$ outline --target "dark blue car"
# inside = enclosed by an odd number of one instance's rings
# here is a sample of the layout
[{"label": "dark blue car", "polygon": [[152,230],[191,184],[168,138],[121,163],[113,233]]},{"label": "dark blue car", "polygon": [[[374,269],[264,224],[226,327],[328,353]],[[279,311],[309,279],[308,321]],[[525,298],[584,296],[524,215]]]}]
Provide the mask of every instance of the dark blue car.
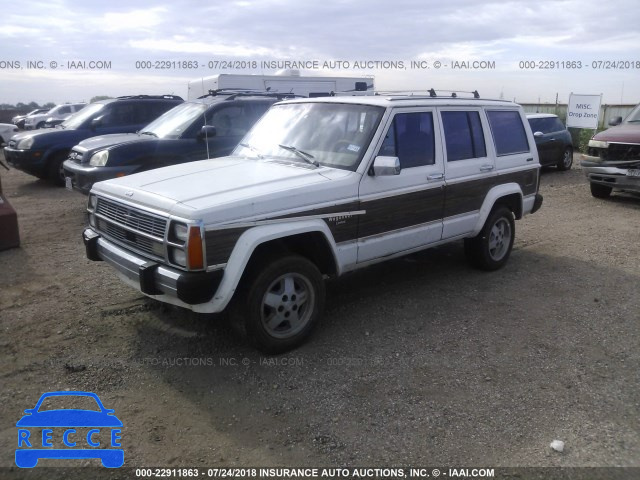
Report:
[{"label": "dark blue car", "polygon": [[98,135],[135,132],[168,110],[183,102],[182,98],[171,95],[156,96],[138,95],[98,101],[87,106],[55,128],[48,128],[20,133],[12,137],[4,151],[7,162],[15,168],[40,178],[48,178],[58,185],[64,185],[62,165],[72,147],[85,139]]},{"label": "dark blue car", "polygon": [[[40,458],[67,459],[101,459],[103,466],[110,468],[118,468],[124,464],[124,453],[120,444],[122,423],[114,414],[114,410],[105,408],[96,393],[75,391],[44,392],[33,409],[25,409],[25,415],[17,422],[18,432],[18,447],[15,452],[15,461],[17,466],[23,468],[34,468]],[[61,400],[75,402],[83,400],[90,409],[66,408],[48,408],[50,403],[60,403]]]},{"label": "dark blue car", "polygon": [[73,147],[68,160],[63,165],[67,186],[88,195],[93,183],[143,171],[181,163],[228,155],[237,145],[244,135],[272,104],[288,95],[262,92],[217,90],[196,100],[183,103],[177,106],[146,126],[138,134],[104,135],[86,140]]}]

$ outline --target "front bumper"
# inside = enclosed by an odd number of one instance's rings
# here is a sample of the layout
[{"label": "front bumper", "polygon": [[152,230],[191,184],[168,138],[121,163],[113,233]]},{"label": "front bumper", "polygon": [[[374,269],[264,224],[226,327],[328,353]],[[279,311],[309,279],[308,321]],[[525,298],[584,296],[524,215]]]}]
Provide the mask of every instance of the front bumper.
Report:
[{"label": "front bumper", "polygon": [[87,258],[94,261],[105,261],[115,268],[120,276],[128,283],[136,288],[142,293],[162,301],[187,307],[208,302],[216,292],[224,274],[224,270],[217,270],[210,272],[184,272],[144,258],[126,250],[106,239],[91,228],[86,228],[83,233],[83,240],[85,245]]},{"label": "front bumper", "polygon": [[135,166],[125,167],[96,167],[85,164],[79,164],[72,160],[66,160],[63,165],[65,176],[71,178],[72,188],[88,195],[94,183],[123,176],[128,175],[134,172]]},{"label": "front bumper", "polygon": [[44,169],[44,157],[45,151],[36,149],[22,150],[6,147],[4,149],[4,155],[7,162],[13,167],[31,174],[38,175],[42,173]]},{"label": "front bumper", "polygon": [[[628,191],[640,192],[640,176],[628,176],[629,168],[621,168],[617,166],[610,166],[605,162],[595,160],[585,156],[586,157],[581,163],[589,182]],[[635,169],[639,169],[636,165]]]}]

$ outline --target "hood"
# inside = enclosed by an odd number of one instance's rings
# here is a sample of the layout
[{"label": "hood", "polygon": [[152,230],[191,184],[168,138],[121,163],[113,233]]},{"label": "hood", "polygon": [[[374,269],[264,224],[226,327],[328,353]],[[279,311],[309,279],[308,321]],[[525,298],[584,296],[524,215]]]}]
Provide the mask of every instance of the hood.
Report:
[{"label": "hood", "polygon": [[330,201],[337,203],[357,196],[359,173],[325,167],[315,167],[293,161],[289,163],[233,157],[223,157],[214,159],[192,162],[153,170],[94,184],[92,193],[103,193],[130,203],[134,203],[188,219],[203,220],[207,223],[222,223],[239,219],[258,218],[274,212],[321,204]]},{"label": "hood", "polygon": [[39,148],[44,145],[63,143],[67,140],[74,141],[86,133],[71,129],[51,128],[46,128],[33,131],[26,131],[18,133],[11,139],[18,141],[25,138],[34,137],[34,142],[32,148]]},{"label": "hood", "polygon": [[593,137],[594,140],[625,143],[640,143],[640,124],[627,123],[612,127],[604,131],[597,134]]},{"label": "hood", "polygon": [[77,145],[82,149],[87,151],[94,150],[98,150],[113,146],[134,142],[155,141],[159,139],[150,135],[142,135],[135,133],[120,133],[116,134],[111,134],[92,137],[82,141]]}]

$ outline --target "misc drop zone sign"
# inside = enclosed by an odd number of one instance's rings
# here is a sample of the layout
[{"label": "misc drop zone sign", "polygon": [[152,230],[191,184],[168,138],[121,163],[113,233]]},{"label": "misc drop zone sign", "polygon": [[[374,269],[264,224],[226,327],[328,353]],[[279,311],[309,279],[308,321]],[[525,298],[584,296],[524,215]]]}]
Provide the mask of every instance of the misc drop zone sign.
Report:
[{"label": "misc drop zone sign", "polygon": [[567,117],[566,126],[569,127],[591,129],[597,129],[599,113],[601,101],[601,95],[591,95],[575,94],[571,93],[569,100],[567,111]]}]

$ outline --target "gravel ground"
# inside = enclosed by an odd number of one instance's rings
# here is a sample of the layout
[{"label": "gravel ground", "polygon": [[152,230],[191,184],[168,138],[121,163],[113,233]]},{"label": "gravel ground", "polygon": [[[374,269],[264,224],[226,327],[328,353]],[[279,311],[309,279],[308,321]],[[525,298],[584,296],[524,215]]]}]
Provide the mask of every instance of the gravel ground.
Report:
[{"label": "gravel ground", "polygon": [[[368,268],[329,282],[326,310],[322,327],[308,344],[284,356],[266,357],[249,348],[219,318],[198,315],[152,302],[120,282],[108,265],[87,261],[80,236],[85,220],[85,198],[14,170],[0,173],[5,194],[19,214],[22,248],[0,252],[0,414],[1,476],[51,477],[51,469],[18,470],[13,464],[17,420],[44,392],[69,389],[96,392],[124,423],[122,443],[127,467],[318,466],[429,466],[549,467],[640,466],[640,342],[640,197],[620,193],[605,201],[592,198],[582,171],[576,168],[568,172],[544,171],[542,178],[543,208],[516,224],[516,243],[509,264],[499,272],[483,273],[466,266],[461,242]],[[79,465],[79,461],[41,460],[39,466]],[[566,442],[562,454],[548,447],[554,438]],[[86,460],[81,464],[99,466],[98,460]]]}]

